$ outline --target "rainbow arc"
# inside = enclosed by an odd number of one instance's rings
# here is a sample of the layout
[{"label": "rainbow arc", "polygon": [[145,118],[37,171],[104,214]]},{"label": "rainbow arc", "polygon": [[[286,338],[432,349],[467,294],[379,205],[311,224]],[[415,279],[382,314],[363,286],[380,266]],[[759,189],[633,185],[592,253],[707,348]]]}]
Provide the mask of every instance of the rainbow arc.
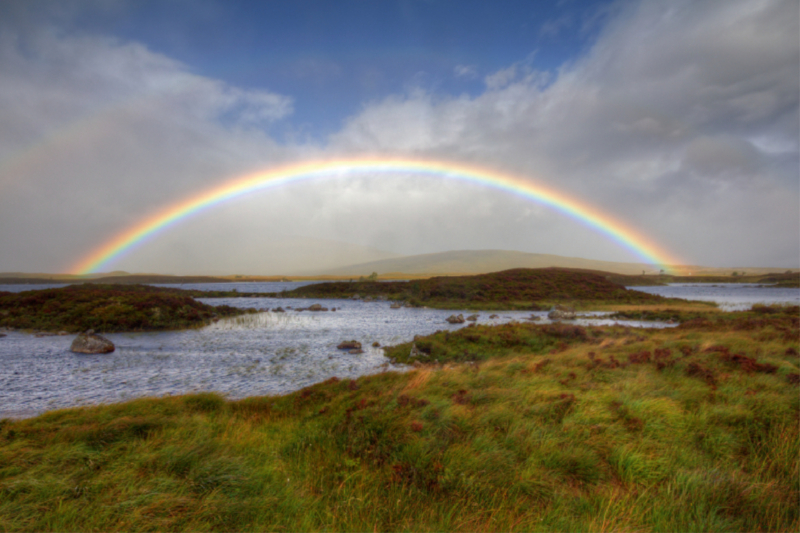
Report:
[{"label": "rainbow arc", "polygon": [[99,271],[139,245],[183,219],[225,202],[259,191],[309,180],[333,176],[396,173],[414,174],[471,183],[503,191],[547,206],[568,216],[593,229],[632,252],[644,262],[654,264],[666,269],[682,262],[673,255],[631,227],[591,206],[552,189],[523,178],[492,170],[450,162],[422,160],[373,158],[325,161],[296,164],[254,173],[231,179],[220,185],[175,203],[123,231],[89,253],[74,265],[70,272],[84,274]]}]

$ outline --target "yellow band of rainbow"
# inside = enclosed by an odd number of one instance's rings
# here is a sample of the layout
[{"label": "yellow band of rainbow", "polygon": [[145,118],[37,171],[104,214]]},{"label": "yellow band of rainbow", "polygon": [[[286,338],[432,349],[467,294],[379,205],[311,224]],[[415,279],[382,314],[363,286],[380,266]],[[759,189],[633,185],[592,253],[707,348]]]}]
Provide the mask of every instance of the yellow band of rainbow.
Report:
[{"label": "yellow band of rainbow", "polygon": [[450,162],[423,160],[374,158],[324,161],[296,164],[248,174],[175,203],[120,233],[78,261],[69,271],[79,274],[86,274],[100,270],[122,255],[177,221],[219,204],[256,191],[311,179],[352,174],[409,173],[476,184],[504,191],[550,207],[563,213],[606,236],[632,252],[646,263],[651,263],[666,269],[671,265],[679,265],[681,261],[633,229],[592,207],[556,191],[522,178],[492,170]]}]

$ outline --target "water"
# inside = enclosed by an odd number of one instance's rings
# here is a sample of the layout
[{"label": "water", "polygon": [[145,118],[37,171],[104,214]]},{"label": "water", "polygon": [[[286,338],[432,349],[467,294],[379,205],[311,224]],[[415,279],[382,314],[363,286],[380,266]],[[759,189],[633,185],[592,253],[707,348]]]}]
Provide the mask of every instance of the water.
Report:
[{"label": "water", "polygon": [[[274,293],[292,290],[299,287],[311,284],[325,282],[313,280],[313,281],[279,282],[241,282],[219,283],[151,284],[158,287],[178,288],[188,290],[215,291],[230,291],[235,290],[239,292],[256,293]],[[61,288],[70,285],[70,283],[53,283],[51,284],[20,284],[0,285],[0,292],[4,291],[11,292],[21,292],[31,290],[42,290],[52,288]]]},{"label": "water", "polygon": [[633,287],[634,289],[671,298],[678,298],[716,302],[720,308],[727,311],[744,310],[749,309],[756,304],[770,304],[800,305],[800,288],[778,288],[754,284],[733,283],[723,284],[685,283],[683,284],[672,284],[665,286],[641,287]]},{"label": "water", "polygon": [[[341,378],[354,377],[390,370],[404,370],[408,367],[392,365],[372,343],[390,345],[410,341],[415,334],[428,334],[438,330],[454,330],[466,325],[451,325],[444,320],[452,314],[473,314],[468,311],[392,308],[388,302],[366,302],[351,300],[302,300],[261,298],[200,299],[207,304],[273,309],[281,305],[287,313],[261,313],[227,319],[198,330],[152,333],[120,333],[107,335],[117,346],[115,353],[102,355],[77,355],[68,351],[74,335],[38,337],[13,330],[0,340],[0,418],[32,416],[55,408],[122,401],[138,397],[216,391],[231,398],[286,393],[334,376]],[[800,290],[734,286],[682,285],[678,286],[637,288],[649,292],[690,299],[715,299],[727,306],[774,302],[797,303],[800,299]],[[277,292],[310,282],[272,283],[184,284],[177,287],[205,290],[237,290],[241,292]],[[497,324],[537,316],[546,323],[546,312],[497,312],[498,318],[488,319],[493,312],[479,312],[478,324]],[[335,347],[342,341],[352,339],[362,342],[364,354],[350,354]],[[596,318],[576,320],[577,325],[604,325],[616,323],[597,313],[590,313]],[[317,312],[296,312],[288,307],[307,307],[315,302],[337,311]],[[0,285],[0,289],[16,291],[44,288],[40,285]],[[664,323],[618,322],[629,326],[666,327]]]}]

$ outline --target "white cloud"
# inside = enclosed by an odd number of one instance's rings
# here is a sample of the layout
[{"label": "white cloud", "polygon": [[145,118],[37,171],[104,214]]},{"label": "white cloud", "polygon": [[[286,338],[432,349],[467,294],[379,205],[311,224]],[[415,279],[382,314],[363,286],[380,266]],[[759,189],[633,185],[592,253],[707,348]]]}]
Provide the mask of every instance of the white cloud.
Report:
[{"label": "white cloud", "polygon": [[471,79],[478,78],[477,67],[474,65],[457,65],[454,69],[454,73],[456,77],[461,77]]},{"label": "white cloud", "polygon": [[[399,150],[429,156],[478,161],[524,174],[545,174],[552,185],[598,204],[696,263],[771,265],[800,257],[800,216],[798,212],[798,64],[798,6],[794,1],[739,1],[715,2],[672,2],[646,1],[626,5],[606,27],[587,56],[559,72],[552,83],[543,82],[529,66],[524,76],[520,73],[526,63],[512,65],[486,77],[487,91],[476,98],[440,98],[418,93],[392,97],[368,107],[331,140],[334,147],[375,152]],[[769,231],[770,240],[758,235]]]},{"label": "white cloud", "polygon": [[23,269],[62,270],[75,260],[74,248],[89,250],[95,245],[162,206],[236,173],[294,157],[292,153],[303,148],[280,147],[263,129],[292,112],[291,98],[261,90],[246,90],[191,73],[184,65],[135,43],[124,43],[104,37],[64,36],[50,29],[19,36],[5,27],[0,40],[0,157],[0,225],[9,231],[0,240],[7,253],[3,254],[2,270]]},{"label": "white cloud", "polygon": [[[368,104],[322,146],[275,142],[269,128],[292,112],[292,98],[267,91],[244,89],[194,74],[184,65],[136,43],[42,31],[22,35],[6,28],[0,34],[0,223],[1,270],[59,270],[111,236],[160,208],[243,172],[305,158],[379,154],[446,159],[500,169],[534,179],[601,208],[696,264],[739,266],[796,266],[800,251],[798,100],[800,74],[798,6],[793,0],[659,1],[620,4],[588,54],[548,78],[527,58],[486,77],[486,90],[478,96],[446,97],[418,87]],[[271,265],[288,264],[269,257],[287,234],[360,244],[408,254],[462,248],[501,248],[612,260],[636,259],[606,239],[562,215],[501,192],[419,176],[374,176],[361,179],[318,181],[252,196],[182,223],[116,265],[131,270],[159,270],[165,264],[174,272],[202,270],[268,272]],[[453,73],[469,76],[471,67],[461,64]]]}]

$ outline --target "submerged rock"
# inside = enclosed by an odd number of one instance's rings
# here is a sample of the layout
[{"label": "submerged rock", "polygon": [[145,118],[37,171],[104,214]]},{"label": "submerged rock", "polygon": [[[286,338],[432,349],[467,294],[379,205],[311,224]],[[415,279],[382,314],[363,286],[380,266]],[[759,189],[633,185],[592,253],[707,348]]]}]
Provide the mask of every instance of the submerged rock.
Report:
[{"label": "submerged rock", "polygon": [[473,322],[477,321],[477,320],[479,316],[478,314],[474,314],[469,316],[465,319],[468,321],[472,321]]},{"label": "submerged rock", "polygon": [[336,347],[341,350],[360,350],[362,347],[361,343],[355,340],[348,341],[343,341]]},{"label": "submerged rock", "polygon": [[348,351],[349,354],[360,354],[364,353],[364,350],[360,348],[356,348]]},{"label": "submerged rock", "polygon": [[569,308],[562,306],[555,306],[549,311],[548,316],[551,320],[572,319],[576,319],[576,314],[574,309]]},{"label": "submerged rock", "polygon": [[111,341],[100,335],[94,333],[94,330],[88,330],[87,332],[79,334],[74,340],[71,345],[70,350],[75,353],[93,354],[106,353],[110,353],[115,350],[115,346]]},{"label": "submerged rock", "polygon": [[457,315],[459,316],[453,315],[452,315],[446,319],[447,322],[453,324],[460,324],[465,322],[465,320],[462,314]]}]

